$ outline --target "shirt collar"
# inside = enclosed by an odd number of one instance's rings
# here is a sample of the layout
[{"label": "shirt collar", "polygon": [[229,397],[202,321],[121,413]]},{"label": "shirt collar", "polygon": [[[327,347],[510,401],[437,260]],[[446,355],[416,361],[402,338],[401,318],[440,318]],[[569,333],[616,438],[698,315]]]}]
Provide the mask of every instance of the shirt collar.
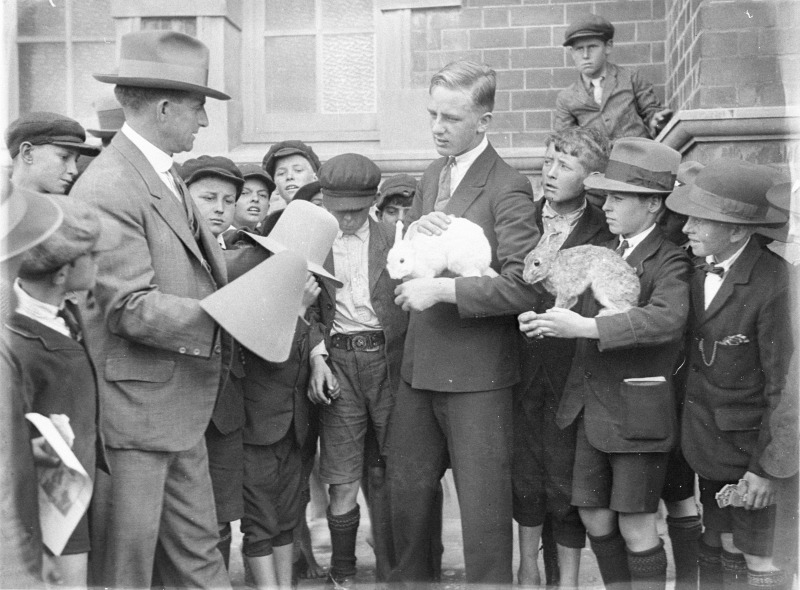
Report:
[{"label": "shirt collar", "polygon": [[609,64],[605,64],[602,70],[599,75],[592,78],[588,77],[581,73],[580,74],[586,88],[591,89],[592,87],[592,80],[597,79],[601,80],[601,85],[607,75],[608,65]]},{"label": "shirt collar", "polygon": [[460,169],[467,170],[477,158],[488,146],[488,140],[485,133],[480,143],[474,148],[462,154],[455,157],[455,165]]},{"label": "shirt collar", "polygon": [[157,173],[168,173],[173,166],[174,162],[171,156],[150,142],[137,132],[126,122],[122,126],[121,131],[142,153]]},{"label": "shirt collar", "polygon": [[[357,238],[363,242],[367,241],[369,237],[369,218],[365,222],[355,233],[351,235]],[[341,239],[345,236],[340,229],[337,233],[337,239]]]},{"label": "shirt collar", "polygon": [[620,234],[618,243],[621,244],[623,240],[628,242],[628,251],[632,250],[645,240],[652,232],[655,229],[656,225],[655,223],[647,229],[632,237],[628,238],[623,238]]},{"label": "shirt collar", "polygon": [[721,262],[716,262],[713,255],[706,256],[706,261],[707,263],[724,269],[725,273],[727,273],[738,258],[739,258],[743,251],[747,246],[751,238],[748,238],[742,246],[731,256],[725,260]]},{"label": "shirt collar", "polygon": [[551,218],[563,218],[569,222],[570,224],[580,217],[585,211],[587,204],[586,200],[584,199],[583,203],[577,210],[563,215],[558,213],[551,207],[550,202],[546,200],[542,212],[542,217]]},{"label": "shirt collar", "polygon": [[17,312],[33,319],[50,320],[56,318],[60,307],[43,302],[31,296],[22,287],[18,277],[14,282],[13,287],[15,295],[17,299]]}]

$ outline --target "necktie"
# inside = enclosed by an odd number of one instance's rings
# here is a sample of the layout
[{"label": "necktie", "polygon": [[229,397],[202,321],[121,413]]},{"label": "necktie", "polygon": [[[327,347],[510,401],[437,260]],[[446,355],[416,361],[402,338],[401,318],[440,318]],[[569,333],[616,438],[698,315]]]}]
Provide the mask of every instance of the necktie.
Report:
[{"label": "necktie", "polygon": [[65,303],[65,306],[59,309],[57,313],[57,316],[62,318],[69,330],[71,338],[79,342],[82,342],[82,334],[79,323],[71,311],[67,307]]},{"label": "necktie", "polygon": [[629,247],[629,242],[628,244],[627,240],[623,240],[620,244],[615,250],[615,253],[620,256],[623,257],[626,251]]},{"label": "necktie", "polygon": [[602,86],[602,77],[600,78],[592,79],[591,82],[593,89],[593,95],[595,102],[599,105],[601,104],[603,91]]},{"label": "necktie", "polygon": [[707,274],[714,274],[722,278],[724,275],[725,271],[723,267],[707,263],[695,265],[697,269],[701,270]]},{"label": "necktie", "polygon": [[440,174],[437,195],[434,207],[435,211],[443,211],[451,197],[451,177],[452,169],[455,163],[455,157],[449,156]]}]

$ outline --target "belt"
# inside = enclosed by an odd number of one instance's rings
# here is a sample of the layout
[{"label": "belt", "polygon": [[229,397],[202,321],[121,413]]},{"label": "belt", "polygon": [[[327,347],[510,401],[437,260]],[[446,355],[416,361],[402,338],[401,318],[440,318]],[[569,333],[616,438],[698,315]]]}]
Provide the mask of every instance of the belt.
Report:
[{"label": "belt", "polygon": [[385,338],[383,332],[379,331],[366,331],[349,334],[333,334],[331,337],[331,346],[340,349],[367,352],[377,352],[385,343]]}]

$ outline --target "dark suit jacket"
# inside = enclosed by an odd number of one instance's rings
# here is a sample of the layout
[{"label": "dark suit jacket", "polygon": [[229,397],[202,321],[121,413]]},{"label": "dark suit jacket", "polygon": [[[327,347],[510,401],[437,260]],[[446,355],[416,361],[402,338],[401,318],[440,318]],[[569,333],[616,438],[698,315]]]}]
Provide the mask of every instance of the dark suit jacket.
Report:
[{"label": "dark suit jacket", "polygon": [[[422,312],[411,312],[402,363],[401,377],[416,389],[452,392],[489,391],[512,386],[519,380],[519,335],[515,315],[534,306],[537,296],[534,288],[523,281],[524,256],[537,244],[540,235],[535,222],[535,206],[529,181],[501,159],[492,146],[488,146],[473,163],[447,203],[444,213],[468,219],[481,226],[491,246],[493,267],[500,277],[456,277],[456,304],[440,303]],[[440,158],[431,164],[423,175],[412,209],[412,220],[434,210],[440,172],[447,158]]]},{"label": "dark suit jacket", "polygon": [[[587,438],[592,446],[603,452],[667,452],[677,443],[677,406],[672,385],[672,375],[683,344],[683,337],[689,310],[689,285],[690,263],[685,252],[667,240],[657,226],[628,256],[627,262],[636,269],[641,288],[638,306],[625,313],[596,317],[600,340],[578,339],[575,356],[557,415],[557,423],[562,429],[573,422],[583,410]],[[582,298],[581,316],[594,317],[599,307],[589,291]],[[648,385],[625,385],[623,379],[663,377],[665,382]],[[605,245],[611,249],[617,246],[617,238]]]},{"label": "dark suit jacket", "polygon": [[[785,389],[787,372],[793,349],[789,301],[789,272],[787,263],[770,252],[762,250],[752,238],[740,256],[733,264],[708,310],[704,309],[704,272],[696,272],[692,280],[692,312],[690,316],[688,353],[690,366],[683,415],[683,452],[690,465],[703,478],[722,481],[737,481],[746,471],[765,476],[761,459],[773,445],[782,444],[770,435],[770,416],[784,395],[796,396],[798,392]],[[746,341],[732,345],[721,344],[725,339],[742,335]]]},{"label": "dark suit jacket", "polygon": [[650,138],[648,125],[654,114],[663,109],[654,93],[652,84],[641,76],[638,71],[621,67],[608,63],[606,76],[602,85],[603,91],[601,105],[597,104],[584,85],[580,73],[576,74],[578,78],[576,82],[560,92],[556,100],[556,118],[555,129],[559,130],[571,127],[593,127],[605,133],[611,140],[632,136]]},{"label": "dark suit jacket", "polygon": [[[95,293],[97,303],[82,310],[87,338],[98,371],[100,397],[104,408],[102,426],[108,447],[158,451],[182,451],[196,446],[206,429],[217,397],[222,367],[222,342],[214,320],[200,308],[199,301],[227,283],[226,267],[218,243],[205,224],[199,223],[199,244],[190,229],[183,204],[170,191],[137,147],[121,132],[107,146],[74,185],[69,197],[88,202],[119,223],[120,245],[98,256],[99,270]],[[202,219],[192,199],[188,199],[197,220]]]}]

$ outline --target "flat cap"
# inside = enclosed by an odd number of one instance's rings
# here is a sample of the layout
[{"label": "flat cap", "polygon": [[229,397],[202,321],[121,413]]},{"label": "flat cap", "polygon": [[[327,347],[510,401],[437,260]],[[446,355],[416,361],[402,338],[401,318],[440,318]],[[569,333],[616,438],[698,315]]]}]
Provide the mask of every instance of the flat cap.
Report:
[{"label": "flat cap", "polygon": [[379,192],[380,196],[377,205],[378,208],[382,207],[388,198],[393,196],[408,197],[414,197],[417,189],[417,182],[412,175],[404,174],[397,174],[386,179],[382,184]]},{"label": "flat cap", "polygon": [[330,210],[352,210],[370,206],[374,201],[381,178],[381,172],[377,165],[367,157],[352,153],[348,153],[331,158],[319,169],[318,176],[325,207]]},{"label": "flat cap", "polygon": [[220,156],[212,156],[204,155],[196,158],[188,160],[178,167],[178,173],[187,185],[208,176],[214,176],[222,178],[231,182],[236,186],[237,194],[240,193],[244,183],[244,178],[240,170],[230,159]]},{"label": "flat cap", "polygon": [[602,38],[605,42],[614,38],[615,28],[608,20],[601,16],[593,14],[589,14],[580,18],[568,27],[565,33],[565,38],[563,46],[569,46],[579,39],[584,38],[593,37]]},{"label": "flat cap", "polygon": [[274,179],[276,163],[279,158],[297,154],[303,156],[311,165],[315,173],[319,171],[321,164],[319,159],[311,147],[299,140],[286,140],[272,145],[263,159],[262,164],[263,169]]},{"label": "flat cap", "polygon": [[20,145],[24,142],[28,142],[34,145],[52,144],[77,149],[81,154],[95,156],[100,152],[99,148],[85,143],[86,135],[84,128],[76,121],[66,116],[50,112],[39,111],[27,113],[10,124],[6,132],[6,144],[12,158],[16,157],[20,150]]},{"label": "flat cap", "polygon": [[239,168],[245,181],[249,178],[257,178],[261,180],[265,183],[270,194],[275,190],[276,186],[272,176],[260,166],[256,164],[240,164]]},{"label": "flat cap", "polygon": [[298,200],[311,201],[315,195],[321,192],[321,189],[319,181],[314,181],[300,187],[294,195],[292,200]]}]

